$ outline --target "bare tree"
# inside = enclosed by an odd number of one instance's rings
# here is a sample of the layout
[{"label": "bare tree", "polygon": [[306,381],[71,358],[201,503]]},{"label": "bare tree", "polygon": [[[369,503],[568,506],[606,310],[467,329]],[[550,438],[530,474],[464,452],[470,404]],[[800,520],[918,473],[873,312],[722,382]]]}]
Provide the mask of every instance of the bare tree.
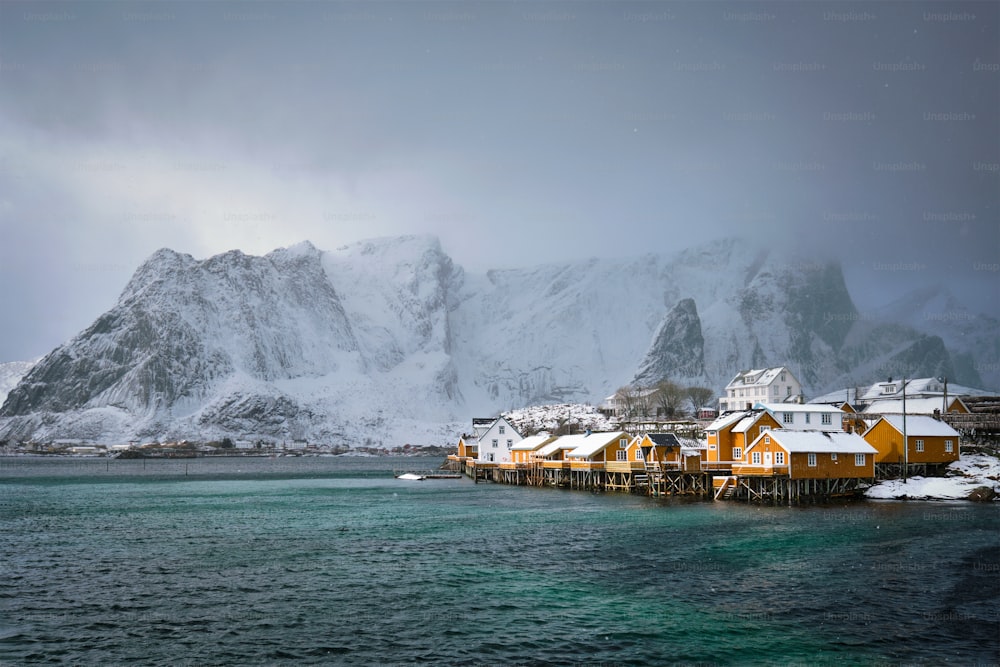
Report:
[{"label": "bare tree", "polygon": [[657,414],[665,417],[669,419],[674,419],[682,417],[686,415],[683,405],[686,396],[685,389],[676,383],[667,379],[665,379],[656,385],[655,397],[657,410]]},{"label": "bare tree", "polygon": [[626,420],[631,419],[638,416],[639,403],[639,393],[636,387],[626,385],[619,388],[615,393],[616,405],[616,410],[619,418]]},{"label": "bare tree", "polygon": [[695,415],[701,408],[709,404],[715,396],[714,391],[710,388],[698,386],[691,386],[686,389],[687,396]]}]

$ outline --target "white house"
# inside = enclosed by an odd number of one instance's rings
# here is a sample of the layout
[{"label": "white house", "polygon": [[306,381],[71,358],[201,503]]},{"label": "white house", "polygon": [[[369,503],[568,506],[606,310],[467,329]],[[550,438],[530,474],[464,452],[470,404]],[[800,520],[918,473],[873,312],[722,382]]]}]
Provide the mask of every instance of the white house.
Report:
[{"label": "white house", "polygon": [[840,432],[844,430],[843,425],[844,412],[836,406],[817,404],[771,403],[760,402],[756,404],[754,408],[766,410],[781,424],[784,429],[793,430],[809,430],[829,432]]},{"label": "white house", "polygon": [[802,403],[801,384],[787,367],[781,367],[740,371],[727,385],[724,394],[719,400],[719,414],[733,410],[749,410],[756,402],[783,403]]},{"label": "white house", "polygon": [[501,416],[494,420],[490,426],[484,430],[478,439],[478,461],[499,463],[512,462],[512,450],[515,444],[519,443],[524,438],[505,417]]}]

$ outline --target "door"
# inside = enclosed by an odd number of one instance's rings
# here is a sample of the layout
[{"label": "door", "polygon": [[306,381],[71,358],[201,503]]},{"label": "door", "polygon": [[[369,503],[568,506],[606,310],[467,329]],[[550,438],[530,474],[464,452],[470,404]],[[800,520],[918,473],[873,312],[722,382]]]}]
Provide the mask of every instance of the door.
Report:
[{"label": "door", "polygon": [[765,467],[771,467],[772,463],[772,453],[770,452],[765,452],[763,458]]}]

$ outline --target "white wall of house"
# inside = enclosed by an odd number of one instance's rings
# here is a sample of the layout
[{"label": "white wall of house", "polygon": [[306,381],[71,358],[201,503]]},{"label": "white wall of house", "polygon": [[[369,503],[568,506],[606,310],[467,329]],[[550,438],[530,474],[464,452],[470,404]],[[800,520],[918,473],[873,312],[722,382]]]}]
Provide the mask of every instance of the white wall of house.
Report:
[{"label": "white wall of house", "polygon": [[516,430],[505,418],[501,417],[494,422],[486,432],[478,440],[478,461],[499,463],[512,462],[511,448],[523,439]]}]

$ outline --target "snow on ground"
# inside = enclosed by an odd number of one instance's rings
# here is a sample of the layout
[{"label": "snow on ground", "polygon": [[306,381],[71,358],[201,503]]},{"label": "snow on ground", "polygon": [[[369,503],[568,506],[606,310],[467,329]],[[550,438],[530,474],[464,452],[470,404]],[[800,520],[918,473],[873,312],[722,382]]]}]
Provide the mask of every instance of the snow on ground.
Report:
[{"label": "snow on ground", "polygon": [[991,488],[1000,497],[1000,459],[982,454],[963,455],[961,460],[950,465],[946,477],[911,477],[904,483],[901,479],[884,481],[870,488],[866,493],[866,497],[874,499],[900,499],[898,498],[945,500],[966,499],[973,490],[985,486]]},{"label": "snow on ground", "polygon": [[614,430],[612,425],[604,414],[600,413],[594,406],[582,404],[560,404],[554,405],[536,406],[509,411],[504,414],[518,430],[521,434],[528,435],[542,431],[554,432],[562,426],[568,424],[572,426],[574,432],[580,432],[589,429],[594,432],[602,432]]}]

